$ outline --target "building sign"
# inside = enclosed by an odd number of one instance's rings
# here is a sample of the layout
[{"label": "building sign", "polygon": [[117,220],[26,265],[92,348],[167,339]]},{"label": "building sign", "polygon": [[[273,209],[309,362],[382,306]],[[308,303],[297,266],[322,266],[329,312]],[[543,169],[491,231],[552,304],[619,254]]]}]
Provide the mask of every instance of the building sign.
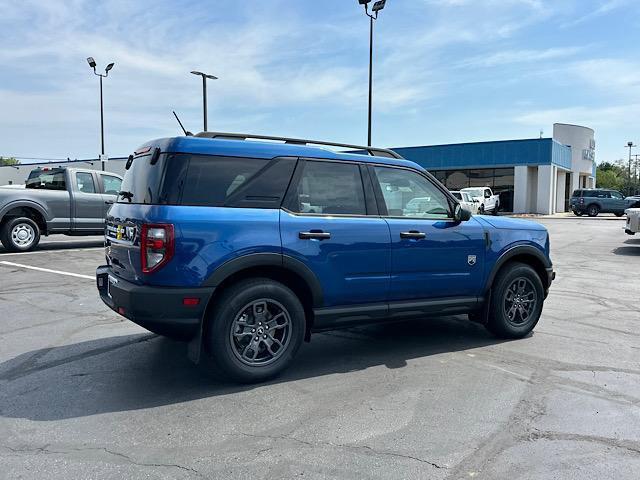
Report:
[{"label": "building sign", "polygon": [[583,160],[593,162],[595,162],[595,141],[593,138],[589,140],[589,147],[583,150],[582,152],[582,156]]}]

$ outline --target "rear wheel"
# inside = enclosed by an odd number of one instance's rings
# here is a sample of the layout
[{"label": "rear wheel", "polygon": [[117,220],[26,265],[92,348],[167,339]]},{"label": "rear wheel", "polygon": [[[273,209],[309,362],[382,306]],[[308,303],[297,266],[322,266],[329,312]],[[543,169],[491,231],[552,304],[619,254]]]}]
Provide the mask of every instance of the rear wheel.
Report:
[{"label": "rear wheel", "polygon": [[507,265],[500,271],[492,287],[491,302],[487,327],[493,334],[503,338],[521,338],[528,334],[536,325],[541,315],[544,298],[544,290],[540,278],[533,268],[526,264],[514,262]]},{"label": "rear wheel", "polygon": [[492,210],[492,215],[497,216],[498,214],[499,206],[496,204],[494,207],[493,212]]},{"label": "rear wheel", "polygon": [[13,252],[21,252],[33,250],[38,244],[40,240],[40,231],[38,225],[31,218],[25,217],[18,217],[7,220],[0,232],[0,240],[6,249]]},{"label": "rear wheel", "polygon": [[600,210],[600,209],[597,204],[592,204],[587,207],[587,213],[589,217],[595,217],[599,214]]},{"label": "rear wheel", "polygon": [[575,216],[581,217],[583,214],[583,212],[578,210],[576,210],[573,212]]},{"label": "rear wheel", "polygon": [[614,213],[616,217],[622,217],[624,214],[624,212],[616,212]]},{"label": "rear wheel", "polygon": [[213,361],[214,369],[228,379],[244,383],[260,382],[276,376],[290,364],[303,340],[305,328],[305,314],[302,304],[294,293],[284,285],[269,279],[258,278],[237,283],[228,289],[216,303],[209,325],[206,341],[206,348]]}]

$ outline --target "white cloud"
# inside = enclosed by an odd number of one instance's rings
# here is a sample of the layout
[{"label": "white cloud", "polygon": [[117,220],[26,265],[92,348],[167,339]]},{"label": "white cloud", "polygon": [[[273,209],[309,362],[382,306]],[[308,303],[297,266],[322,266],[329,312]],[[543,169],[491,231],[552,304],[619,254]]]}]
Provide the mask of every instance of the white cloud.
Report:
[{"label": "white cloud", "polygon": [[573,56],[585,50],[585,47],[556,47],[552,48],[537,50],[530,49],[516,50],[505,50],[469,58],[459,63],[458,66],[463,68],[470,67],[482,67],[487,68],[511,64],[519,63],[542,62],[540,61],[555,60]]}]

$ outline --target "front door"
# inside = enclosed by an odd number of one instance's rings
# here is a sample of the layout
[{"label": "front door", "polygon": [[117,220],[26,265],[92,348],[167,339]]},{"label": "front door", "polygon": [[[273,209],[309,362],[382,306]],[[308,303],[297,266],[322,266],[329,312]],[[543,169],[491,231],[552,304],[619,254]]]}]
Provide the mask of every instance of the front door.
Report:
[{"label": "front door", "polygon": [[295,173],[285,201],[285,208],[281,211],[280,224],[283,253],[302,261],[318,278],[323,287],[324,307],[383,302],[387,300],[390,277],[390,237],[387,223],[372,211],[370,205],[375,205],[370,184],[365,196],[360,165],[343,161],[300,160]]},{"label": "front door", "polygon": [[479,221],[473,218],[465,222],[455,222],[452,217],[452,206],[447,196],[429,178],[414,170],[376,165],[371,170],[378,193],[379,201],[384,203],[387,211],[385,217],[390,229],[392,248],[392,273],[389,300],[394,301],[417,299],[428,299],[479,295],[482,287],[485,245],[484,231]]}]

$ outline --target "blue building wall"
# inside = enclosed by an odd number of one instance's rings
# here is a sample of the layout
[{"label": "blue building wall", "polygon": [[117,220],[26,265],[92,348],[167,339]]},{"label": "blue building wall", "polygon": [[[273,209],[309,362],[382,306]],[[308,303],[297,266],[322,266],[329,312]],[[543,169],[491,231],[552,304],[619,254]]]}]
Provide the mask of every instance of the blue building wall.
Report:
[{"label": "blue building wall", "polygon": [[562,144],[550,138],[534,139],[482,142],[428,146],[392,148],[406,159],[416,162],[428,170],[435,170],[504,167],[511,167],[517,165],[536,165],[555,164],[567,169],[571,169],[571,147]]}]

